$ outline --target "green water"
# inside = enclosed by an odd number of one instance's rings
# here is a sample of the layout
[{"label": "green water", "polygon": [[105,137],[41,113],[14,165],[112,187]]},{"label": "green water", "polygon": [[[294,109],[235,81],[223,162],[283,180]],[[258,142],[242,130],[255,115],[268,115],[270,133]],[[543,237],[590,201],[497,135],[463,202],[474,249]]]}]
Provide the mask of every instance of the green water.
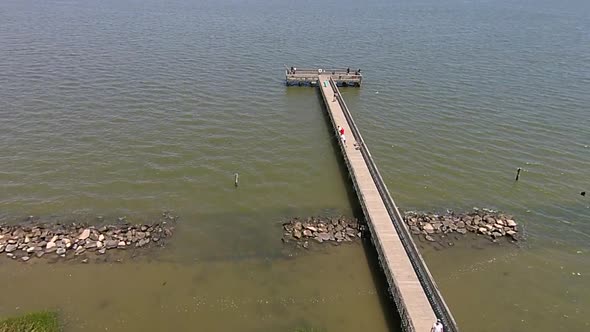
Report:
[{"label": "green water", "polygon": [[[378,295],[384,292],[367,248],[360,245],[318,248],[309,253],[293,250],[279,242],[282,217],[319,214],[353,214],[354,207],[316,90],[284,87],[283,66],[361,67],[365,77],[362,88],[342,92],[396,202],[403,209],[462,211],[478,205],[512,213],[523,225],[527,240],[520,248],[465,242],[439,252],[421,243],[427,263],[463,331],[581,331],[589,329],[590,287],[590,200],[579,193],[590,189],[590,117],[588,113],[590,82],[590,8],[586,1],[365,1],[187,1],[8,1],[0,3],[0,219],[11,222],[28,216],[89,218],[127,216],[131,220],[149,220],[168,208],[181,216],[178,232],[169,248],[124,264],[17,263],[0,259],[0,281],[3,286],[0,316],[49,307],[61,310],[68,331],[187,330],[198,328],[210,330],[286,331],[303,326],[323,327],[329,331],[396,330],[389,304]],[[525,169],[518,184],[512,181],[517,167]],[[240,173],[240,188],[233,188],[233,173]]]}]

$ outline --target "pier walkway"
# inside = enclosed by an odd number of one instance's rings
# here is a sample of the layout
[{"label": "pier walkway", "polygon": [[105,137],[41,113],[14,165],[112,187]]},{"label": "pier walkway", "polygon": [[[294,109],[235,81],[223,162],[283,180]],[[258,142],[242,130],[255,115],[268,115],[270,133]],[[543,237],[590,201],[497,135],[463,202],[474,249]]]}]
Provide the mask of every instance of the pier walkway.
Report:
[{"label": "pier walkway", "polygon": [[395,302],[401,319],[402,329],[407,332],[429,332],[437,318],[442,320],[445,332],[458,331],[456,324],[413,241],[409,232],[379,173],[356,125],[343,99],[331,73],[324,74],[318,73],[316,77],[333,129],[337,133],[337,126],[345,128],[346,145],[339,139],[339,145],[350,176],[371,233],[372,240],[379,256],[380,263],[389,285],[391,294]]}]

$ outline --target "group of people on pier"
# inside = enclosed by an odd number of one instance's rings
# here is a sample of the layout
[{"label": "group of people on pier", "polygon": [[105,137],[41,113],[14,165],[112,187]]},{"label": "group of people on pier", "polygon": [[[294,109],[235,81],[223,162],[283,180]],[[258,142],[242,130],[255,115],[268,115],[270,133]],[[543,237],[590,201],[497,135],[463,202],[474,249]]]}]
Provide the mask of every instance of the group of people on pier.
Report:
[{"label": "group of people on pier", "polygon": [[[360,75],[361,71],[360,67],[359,69],[354,72],[355,75]],[[347,68],[347,74],[350,74],[350,68]]]}]

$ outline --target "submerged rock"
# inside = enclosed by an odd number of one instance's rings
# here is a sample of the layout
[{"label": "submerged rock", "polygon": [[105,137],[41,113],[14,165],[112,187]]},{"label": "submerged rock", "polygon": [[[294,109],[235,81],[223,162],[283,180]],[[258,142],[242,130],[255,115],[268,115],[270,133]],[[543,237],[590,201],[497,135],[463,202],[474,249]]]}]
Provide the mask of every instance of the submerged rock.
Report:
[{"label": "submerged rock", "polygon": [[426,235],[425,238],[427,241],[434,242],[436,241],[432,236],[428,235]]}]

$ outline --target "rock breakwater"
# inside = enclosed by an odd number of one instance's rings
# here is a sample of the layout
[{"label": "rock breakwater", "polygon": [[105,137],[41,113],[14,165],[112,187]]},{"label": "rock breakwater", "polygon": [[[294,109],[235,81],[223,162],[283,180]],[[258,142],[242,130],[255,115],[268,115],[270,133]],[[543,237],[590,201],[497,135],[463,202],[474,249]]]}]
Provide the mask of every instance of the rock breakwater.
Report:
[{"label": "rock breakwater", "polygon": [[85,257],[89,254],[102,255],[111,250],[122,250],[134,248],[141,248],[163,244],[164,239],[169,238],[173,234],[176,217],[164,212],[160,221],[148,224],[129,224],[124,217],[118,219],[118,224],[95,226],[83,225],[76,223],[42,223],[38,221],[30,221],[24,224],[12,225],[0,225],[0,253],[7,257],[25,262],[33,258],[78,256]]},{"label": "rock breakwater", "polygon": [[363,237],[365,227],[355,219],[339,216],[341,217],[322,217],[294,218],[284,223],[283,224],[284,233],[282,238],[283,242],[290,242],[294,241],[306,248],[309,246],[309,241],[312,240],[318,243],[330,242],[335,243],[348,242],[352,242]]},{"label": "rock breakwater", "polygon": [[424,235],[427,241],[436,241],[434,236],[438,234],[445,234],[454,233],[465,234],[469,232],[483,235],[494,241],[500,238],[505,237],[513,241],[518,241],[520,238],[519,227],[512,216],[486,209],[474,209],[473,212],[458,214],[451,212],[445,214],[425,213],[411,211],[404,213],[404,219],[413,235]]}]

